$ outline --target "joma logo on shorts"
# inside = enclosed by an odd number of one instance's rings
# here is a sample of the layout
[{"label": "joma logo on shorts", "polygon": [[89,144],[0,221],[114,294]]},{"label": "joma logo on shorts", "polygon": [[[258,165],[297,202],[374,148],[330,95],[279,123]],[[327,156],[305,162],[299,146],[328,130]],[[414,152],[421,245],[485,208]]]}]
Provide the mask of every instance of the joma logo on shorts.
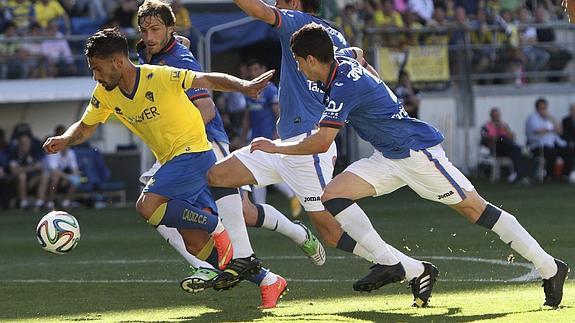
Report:
[{"label": "joma logo on shorts", "polygon": [[187,221],[193,222],[201,224],[206,224],[207,222],[207,217],[199,214],[187,209],[185,209],[183,213],[182,218]]},{"label": "joma logo on shorts", "polygon": [[438,194],[438,199],[440,200],[444,198],[446,198],[454,194],[454,193],[451,189],[449,192],[439,195]]},{"label": "joma logo on shorts", "polygon": [[304,203],[308,202],[319,201],[320,201],[320,197],[316,197],[318,196],[314,197],[304,197]]}]

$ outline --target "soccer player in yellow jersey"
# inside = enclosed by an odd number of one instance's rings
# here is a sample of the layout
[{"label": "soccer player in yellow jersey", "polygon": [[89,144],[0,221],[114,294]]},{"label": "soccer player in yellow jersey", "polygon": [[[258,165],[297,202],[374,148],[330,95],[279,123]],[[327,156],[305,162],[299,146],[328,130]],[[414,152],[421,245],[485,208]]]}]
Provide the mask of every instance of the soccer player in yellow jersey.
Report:
[{"label": "soccer player in yellow jersey", "polygon": [[[204,88],[226,91],[239,91],[254,97],[266,86],[273,73],[266,73],[249,82],[223,73],[204,73],[164,66],[134,65],[128,57],[128,44],[126,38],[115,29],[104,29],[88,38],[85,52],[95,80],[99,83],[94,90],[92,98],[81,119],[68,128],[63,135],[48,138],[44,144],[45,152],[54,153],[87,140],[94,132],[99,124],[104,122],[113,114],[131,131],[141,138],[163,165],[145,187],[136,204],[137,211],[152,225],[163,225],[180,229],[197,229],[206,231],[213,236],[216,249],[221,260],[221,268],[225,268],[231,257],[231,245],[223,226],[216,215],[210,213],[217,210],[207,187],[206,172],[215,163],[216,158],[207,139],[202,118],[198,110],[188,98],[184,90],[191,88]],[[248,267],[239,275],[246,276],[259,272],[260,262],[249,262],[254,265]]]}]

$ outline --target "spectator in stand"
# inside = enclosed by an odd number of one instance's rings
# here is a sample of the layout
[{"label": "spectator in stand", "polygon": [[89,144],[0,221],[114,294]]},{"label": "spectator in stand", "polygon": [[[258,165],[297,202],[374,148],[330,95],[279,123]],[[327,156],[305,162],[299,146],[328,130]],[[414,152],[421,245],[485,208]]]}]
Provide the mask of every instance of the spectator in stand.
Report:
[{"label": "spectator in stand", "polygon": [[175,0],[171,2],[171,7],[174,13],[176,19],[176,23],[175,27],[177,34],[184,36],[189,38],[191,33],[192,23],[190,17],[190,13],[182,3],[181,0]]},{"label": "spectator in stand", "polygon": [[414,12],[418,17],[421,23],[425,25],[432,19],[434,11],[434,5],[433,0],[419,0],[415,1],[408,1],[409,6],[409,10]]},{"label": "spectator in stand", "polygon": [[25,54],[21,63],[24,70],[25,77],[30,78],[38,78],[44,75],[42,47],[42,42],[41,38],[43,35],[41,26],[37,23],[33,23],[30,27],[28,37],[22,41],[21,49],[23,50]]},{"label": "spectator in stand", "polygon": [[67,14],[61,4],[56,0],[38,0],[36,3],[34,8],[35,12],[36,21],[42,28],[46,29],[50,21],[57,20],[59,26],[63,25],[65,28],[66,34],[70,34],[71,30],[70,20]]},{"label": "spectator in stand", "polygon": [[44,206],[44,200],[47,187],[47,182],[48,178],[43,171],[42,161],[43,155],[41,150],[34,149],[32,139],[27,133],[21,133],[17,139],[17,145],[12,147],[9,156],[9,162],[10,172],[16,182],[17,191],[19,202],[19,207],[23,209],[28,208],[30,205],[28,198],[28,191],[37,188],[37,198],[35,204],[36,210]]},{"label": "spectator in stand", "polygon": [[513,163],[514,172],[508,177],[508,182],[521,181],[524,177],[525,167],[520,146],[515,141],[515,135],[511,130],[507,123],[503,122],[501,118],[501,113],[498,107],[493,107],[490,111],[490,120],[481,129],[481,144],[489,149],[492,156],[499,157],[503,156],[510,157]]},{"label": "spectator in stand", "polygon": [[[477,10],[476,20],[471,23],[471,30],[470,34],[471,44],[473,45],[472,68],[474,73],[487,73],[492,71],[496,60],[496,50],[493,43],[494,40],[493,33],[489,28],[490,26],[486,12],[483,10]],[[487,83],[491,80],[481,80],[480,83]]]},{"label": "spectator in stand", "polygon": [[[546,177],[554,180],[567,181],[572,170],[574,157],[574,151],[568,147],[567,143],[559,136],[560,130],[559,126],[550,114],[548,110],[548,104],[547,100],[543,98],[538,98],[535,104],[535,108],[536,112],[529,116],[526,123],[526,133],[528,142],[528,146],[534,156],[537,157],[543,155],[545,162]],[[562,157],[564,164],[562,174],[558,176],[555,172],[556,161],[558,156]],[[536,172],[539,167],[535,167]]]},{"label": "spectator in stand", "polygon": [[341,29],[344,36],[348,41],[350,45],[355,46],[361,46],[360,41],[362,38],[362,34],[363,22],[359,18],[356,8],[355,4],[348,4],[344,7],[342,16],[337,22]]},{"label": "spectator in stand", "polygon": [[14,22],[18,34],[22,35],[26,34],[31,23],[35,21],[35,16],[34,7],[31,1],[27,0],[9,0],[5,5],[4,12],[8,21]]},{"label": "spectator in stand", "polygon": [[110,2],[105,0],[60,0],[60,2],[68,14],[73,17],[82,17],[87,16],[91,18],[96,21],[105,21],[108,15],[106,9],[105,3]]},{"label": "spectator in stand", "polygon": [[122,32],[126,35],[135,35],[137,28],[137,12],[139,4],[137,0],[122,0],[120,6],[115,10],[113,16],[110,18],[118,22]]},{"label": "spectator in stand", "polygon": [[[452,25],[447,21],[445,14],[445,8],[441,7],[436,7],[433,13],[433,19],[430,19],[427,23],[428,27],[439,29],[444,29]],[[438,30],[438,31],[430,33],[425,37],[424,42],[427,45],[448,45],[450,37],[447,30]]]},{"label": "spectator in stand", "polygon": [[421,44],[421,34],[417,31],[423,28],[423,25],[419,21],[417,15],[411,11],[406,10],[403,15],[404,28],[405,32],[402,34],[403,38],[403,46],[417,46]]},{"label": "spectator in stand", "polygon": [[20,63],[26,54],[22,49],[22,42],[17,33],[16,25],[12,21],[5,24],[3,33],[0,37],[0,79],[16,79],[25,77],[25,71],[23,67]]},{"label": "spectator in stand", "polygon": [[472,19],[476,18],[479,10],[480,4],[481,1],[458,0],[454,0],[454,6],[457,7],[463,7],[468,16]]},{"label": "spectator in stand", "polygon": [[[554,29],[551,27],[537,27],[536,31],[538,43],[546,47],[540,47],[550,54],[547,68],[552,71],[562,71],[571,59],[572,55],[569,51],[554,43],[556,39]],[[540,24],[548,24],[547,17],[548,14],[544,7],[539,6],[535,11],[535,23]],[[549,81],[553,82],[560,81],[560,77],[555,76],[549,77]]]},{"label": "spectator in stand", "polygon": [[[225,129],[230,139],[230,151],[243,147],[243,144],[241,136],[244,116],[246,109],[246,103],[245,96],[239,92],[225,92],[221,94],[217,100],[218,106],[223,110],[222,117]],[[238,71],[238,77],[245,79],[249,73],[245,63],[240,63]]]},{"label": "spectator in stand", "polygon": [[393,4],[394,10],[400,13],[401,14],[403,14],[408,11],[409,8],[407,0],[393,0]]},{"label": "spectator in stand", "polygon": [[71,49],[67,40],[63,38],[63,35],[59,32],[57,20],[53,20],[49,22],[46,31],[46,36],[49,38],[41,42],[41,50],[45,60],[45,69],[47,77],[56,77],[74,75],[76,70]]},{"label": "spectator in stand", "polygon": [[398,98],[403,102],[404,108],[410,117],[414,118],[418,118],[418,114],[421,101],[421,92],[417,89],[413,87],[411,81],[409,73],[405,70],[401,70],[398,77],[398,84],[394,91]]},{"label": "spectator in stand", "polygon": [[0,129],[0,208],[8,209],[11,196],[11,182],[8,173],[9,160],[8,157],[8,144],[6,140],[4,129]]},{"label": "spectator in stand", "polygon": [[532,22],[530,13],[528,9],[523,7],[518,10],[518,23],[520,26],[520,37],[521,49],[526,60],[526,71],[542,71],[546,66],[550,57],[549,53],[541,48],[537,47],[537,32],[535,27],[528,25]]},{"label": "spectator in stand", "polygon": [[[48,197],[45,208],[53,209],[55,205],[55,194],[59,191],[65,192],[65,196],[59,206],[65,209],[71,206],[71,198],[80,182],[80,176],[77,159],[73,149],[66,148],[61,151],[54,154],[48,154],[44,156],[43,162],[45,171],[49,177]],[[63,126],[58,126],[55,131],[55,135],[62,135],[67,128]]]},{"label": "spectator in stand", "polygon": [[[403,22],[402,18],[400,14],[394,10],[392,0],[381,0],[381,2],[376,2],[376,5],[374,13],[374,26],[381,28],[403,28]],[[401,44],[401,35],[396,31],[394,32],[387,32],[383,33],[381,42],[387,47],[399,48]]]},{"label": "spectator in stand", "polygon": [[562,120],[562,137],[567,143],[571,150],[575,149],[575,103],[570,103],[570,114]]},{"label": "spectator in stand", "polygon": [[497,70],[515,74],[515,85],[519,86],[523,85],[526,81],[523,77],[524,66],[526,63],[526,59],[521,49],[519,31],[517,26],[513,18],[513,13],[507,9],[501,10],[501,16],[495,17],[502,29],[497,35],[497,40],[499,49],[498,58],[499,60]]}]

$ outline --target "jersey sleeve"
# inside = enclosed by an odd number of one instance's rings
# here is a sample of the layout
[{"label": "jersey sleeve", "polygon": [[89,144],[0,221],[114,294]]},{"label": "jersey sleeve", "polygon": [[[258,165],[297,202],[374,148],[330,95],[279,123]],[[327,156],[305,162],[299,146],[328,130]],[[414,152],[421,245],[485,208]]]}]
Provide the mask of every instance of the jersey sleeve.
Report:
[{"label": "jersey sleeve", "polygon": [[[197,72],[202,72],[202,68],[198,62],[189,57],[185,57],[184,59],[178,61],[179,64],[173,66],[190,70]],[[189,88],[186,92],[191,102],[192,101],[203,98],[207,98],[211,97],[211,96],[208,90],[203,88]]]},{"label": "jersey sleeve", "polygon": [[102,87],[98,85],[93,92],[92,96],[88,105],[81,119],[82,122],[88,125],[94,125],[100,123],[105,123],[112,111],[108,105],[105,100],[106,95]]},{"label": "jersey sleeve", "polygon": [[171,67],[167,66],[163,66],[162,79],[167,89],[171,91],[176,94],[180,91],[186,91],[192,87],[192,83],[194,78],[196,74],[190,70]]},{"label": "jersey sleeve", "polygon": [[274,23],[274,27],[278,32],[280,36],[285,37],[289,40],[292,34],[306,24],[312,22],[308,14],[298,11],[274,8],[276,18]]},{"label": "jersey sleeve", "polygon": [[[320,127],[328,127],[340,129],[344,126],[350,113],[359,106],[359,95],[353,95],[353,83],[348,83],[346,85],[337,86],[338,81],[336,83],[331,90],[329,98],[326,103],[326,107],[322,115],[320,122]],[[352,87],[346,86],[349,85]]]}]

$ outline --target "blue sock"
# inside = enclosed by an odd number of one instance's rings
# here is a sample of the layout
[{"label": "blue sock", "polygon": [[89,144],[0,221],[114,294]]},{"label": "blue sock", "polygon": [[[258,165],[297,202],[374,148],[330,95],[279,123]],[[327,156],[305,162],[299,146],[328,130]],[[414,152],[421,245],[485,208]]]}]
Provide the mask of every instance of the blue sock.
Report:
[{"label": "blue sock", "polygon": [[151,224],[156,226],[160,224],[169,227],[187,229],[197,229],[206,231],[211,234],[215,229],[219,221],[218,217],[215,215],[200,209],[185,201],[172,199],[166,203],[161,204],[154,212],[148,221]]},{"label": "blue sock", "polygon": [[269,272],[269,269],[264,268],[262,267],[260,271],[257,275],[252,276],[246,280],[248,280],[254,283],[259,286],[265,277]]}]

